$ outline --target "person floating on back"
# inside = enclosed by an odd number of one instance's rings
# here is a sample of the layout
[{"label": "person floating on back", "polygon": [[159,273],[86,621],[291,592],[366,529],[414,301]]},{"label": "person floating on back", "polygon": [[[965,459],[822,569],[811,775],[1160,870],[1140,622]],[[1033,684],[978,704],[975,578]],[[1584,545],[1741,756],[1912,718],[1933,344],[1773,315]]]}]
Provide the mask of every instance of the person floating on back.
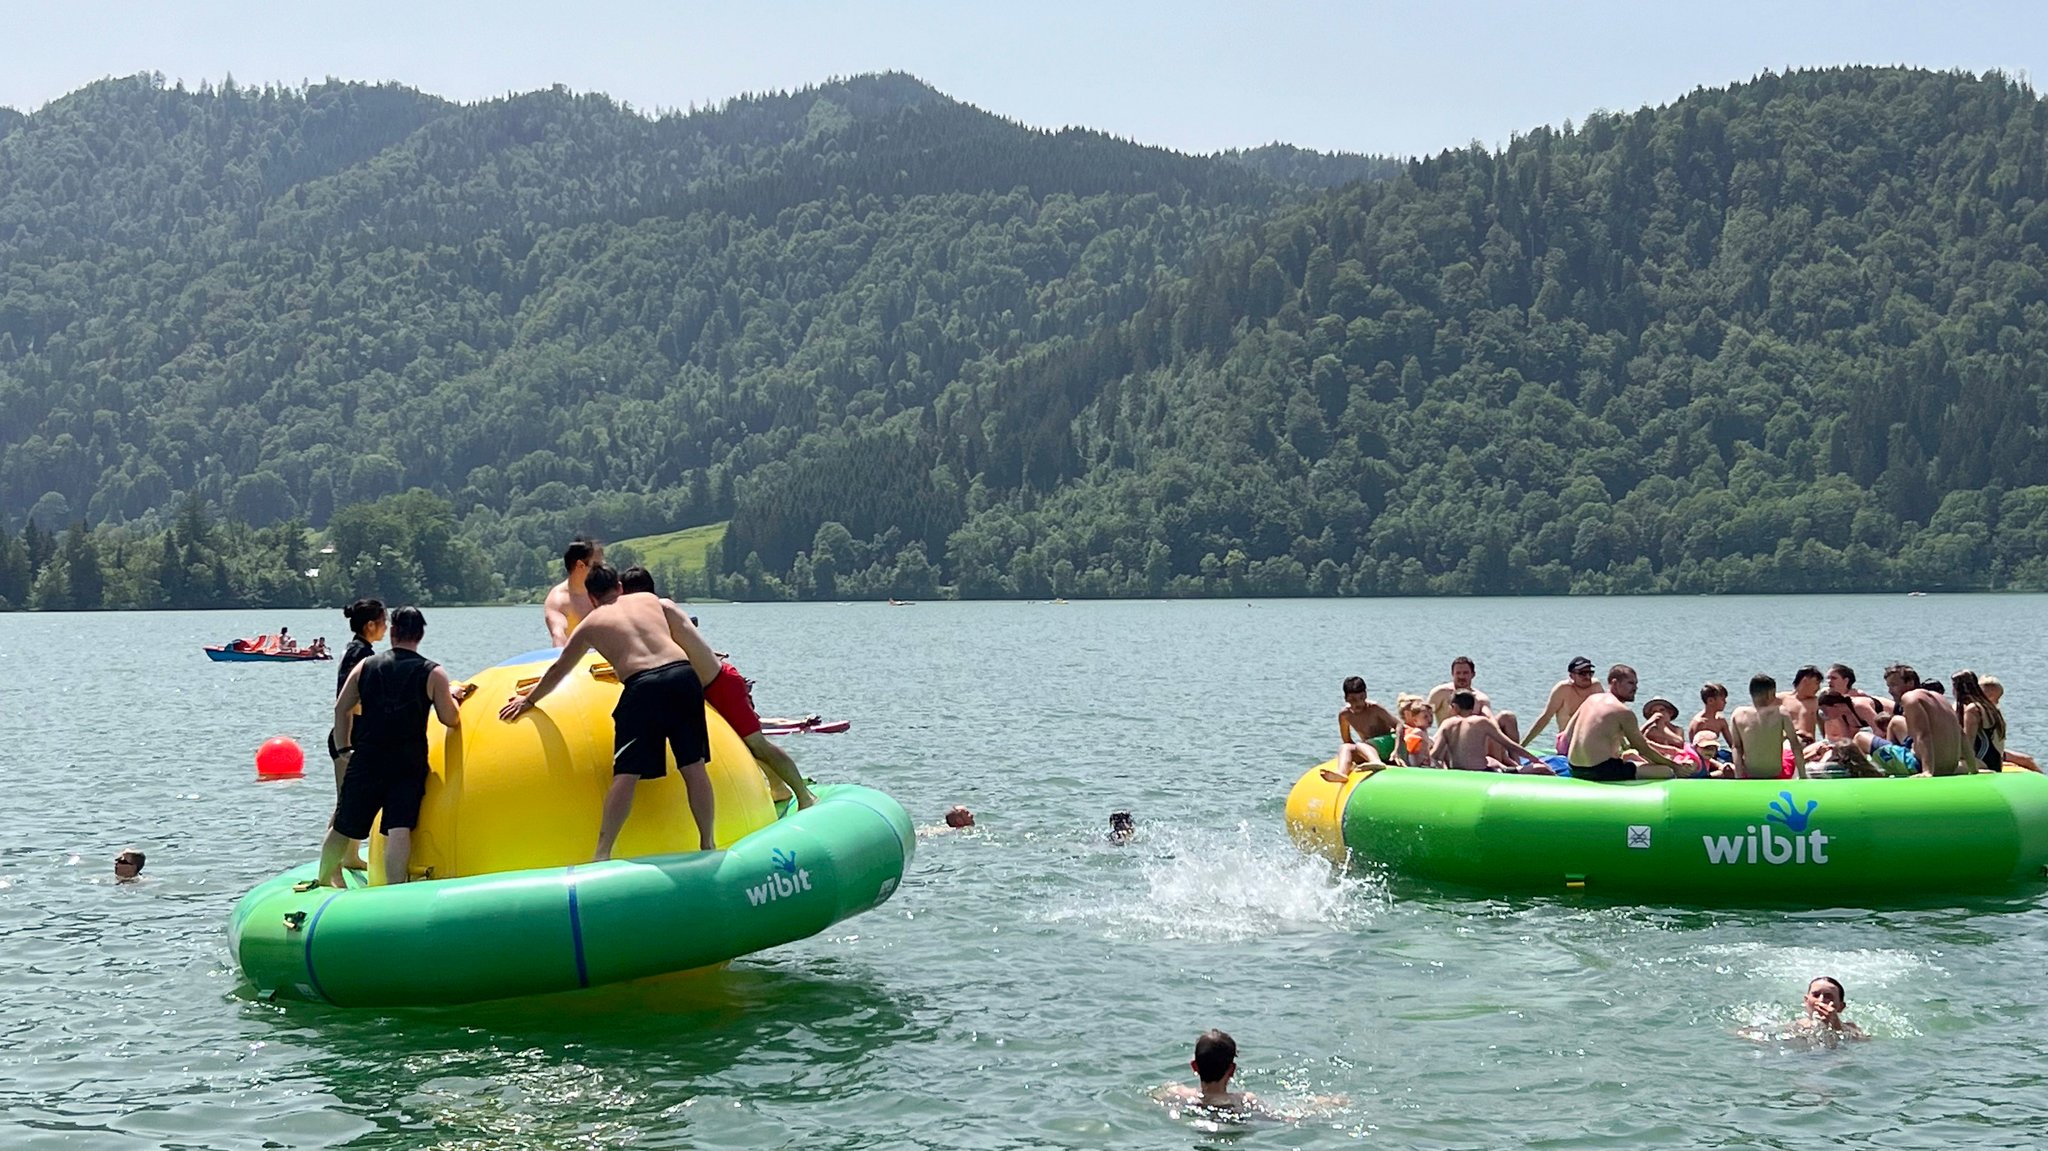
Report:
[{"label": "person floating on back", "polygon": [[591,649],[608,662],[624,686],[614,712],[614,776],[604,800],[593,861],[610,860],[615,841],[631,811],[638,782],[662,778],[667,772],[667,751],[673,751],[698,831],[700,851],[714,851],[715,794],[706,766],[710,750],[699,669],[719,666],[708,643],[675,604],[650,595],[622,596],[619,573],[600,561],[589,568],[583,581],[593,606],[569,634],[560,654],[528,692],[511,696],[498,714],[504,722],[516,721],[563,681]]},{"label": "person floating on back", "polygon": [[566,644],[568,635],[591,611],[594,605],[586,586],[586,579],[591,568],[604,562],[603,546],[598,541],[579,535],[565,548],[563,555],[565,578],[551,589],[544,600],[544,618],[552,646],[561,647]]},{"label": "person floating on back", "polygon": [[382,813],[381,831],[385,837],[385,883],[407,883],[412,830],[416,827],[429,771],[426,723],[431,711],[450,729],[461,726],[459,702],[470,693],[466,686],[458,694],[444,668],[420,655],[417,648],[424,635],[424,617],[417,607],[401,607],[390,616],[390,649],[362,661],[350,674],[334,704],[334,738],[343,775],[337,804],[323,846],[317,876],[329,886],[344,887],[340,864],[351,841],[366,839]]}]

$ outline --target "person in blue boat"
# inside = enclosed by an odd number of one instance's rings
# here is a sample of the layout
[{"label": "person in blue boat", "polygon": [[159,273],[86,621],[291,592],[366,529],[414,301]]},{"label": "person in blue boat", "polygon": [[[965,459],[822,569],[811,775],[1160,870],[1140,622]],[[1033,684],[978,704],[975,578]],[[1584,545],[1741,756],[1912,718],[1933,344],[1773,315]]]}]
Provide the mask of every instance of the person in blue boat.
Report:
[{"label": "person in blue boat", "polygon": [[429,769],[426,723],[432,713],[449,729],[461,726],[459,702],[469,694],[467,686],[458,693],[444,668],[417,651],[425,630],[423,613],[409,605],[391,614],[389,650],[361,661],[346,680],[334,706],[334,735],[344,772],[340,796],[323,845],[318,875],[328,886],[344,887],[340,864],[350,842],[367,839],[381,812],[385,844],[385,883],[407,882],[412,831],[417,824]]},{"label": "person in blue boat", "polygon": [[504,722],[516,721],[561,683],[587,652],[594,650],[611,665],[624,687],[613,713],[615,746],[612,781],[604,799],[593,862],[609,860],[618,835],[631,812],[638,783],[666,776],[668,751],[673,751],[700,839],[700,851],[714,851],[715,794],[706,766],[710,751],[699,668],[715,669],[720,665],[708,643],[677,605],[652,595],[623,596],[620,573],[601,561],[590,568],[584,580],[593,607],[569,634],[560,654],[529,692],[513,695],[498,713]]}]

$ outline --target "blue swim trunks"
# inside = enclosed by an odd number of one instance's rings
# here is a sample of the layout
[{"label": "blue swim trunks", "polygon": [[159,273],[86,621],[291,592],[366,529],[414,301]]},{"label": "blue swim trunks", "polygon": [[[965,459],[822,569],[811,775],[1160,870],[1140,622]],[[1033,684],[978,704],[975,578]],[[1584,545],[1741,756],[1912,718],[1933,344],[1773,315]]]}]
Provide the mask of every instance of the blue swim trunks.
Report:
[{"label": "blue swim trunks", "polygon": [[1908,776],[1918,774],[1920,769],[1917,757],[1910,748],[1873,735],[1872,740],[1871,759],[1880,769],[1893,776]]}]

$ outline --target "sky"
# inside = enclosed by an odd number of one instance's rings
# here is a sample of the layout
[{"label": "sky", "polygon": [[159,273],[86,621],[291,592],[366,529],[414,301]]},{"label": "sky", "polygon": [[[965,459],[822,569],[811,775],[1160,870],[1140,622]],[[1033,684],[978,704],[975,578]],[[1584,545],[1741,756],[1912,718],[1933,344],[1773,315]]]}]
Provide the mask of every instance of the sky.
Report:
[{"label": "sky", "polygon": [[1396,3],[1028,0],[1004,3],[732,1],[728,3],[426,0],[143,2],[139,0],[0,0],[0,103],[27,112],[101,77],[153,71],[190,85],[231,75],[240,83],[390,79],[465,102],[560,84],[607,93],[643,109],[680,108],[866,72],[901,70],[976,106],[1041,127],[1081,125],[1194,153],[1280,141],[1320,149],[1411,156],[1478,141],[1494,146],[1533,126],[1670,101],[1699,86],[1721,86],[1769,70],[1866,62],[2048,76],[2048,3],[1888,3],[1704,0],[1687,3]]}]

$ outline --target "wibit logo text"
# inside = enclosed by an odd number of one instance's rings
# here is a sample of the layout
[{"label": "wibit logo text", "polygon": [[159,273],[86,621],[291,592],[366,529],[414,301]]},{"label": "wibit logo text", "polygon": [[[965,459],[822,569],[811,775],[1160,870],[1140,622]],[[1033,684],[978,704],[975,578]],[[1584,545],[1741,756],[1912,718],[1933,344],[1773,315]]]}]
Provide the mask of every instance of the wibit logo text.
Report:
[{"label": "wibit logo text", "polygon": [[771,873],[765,883],[745,889],[750,905],[757,906],[812,889],[808,871],[799,868],[794,851],[778,849],[771,853]]},{"label": "wibit logo text", "polygon": [[[1830,837],[1820,831],[1808,829],[1810,817],[1817,808],[1817,801],[1807,800],[1802,809],[1787,790],[1769,804],[1770,812],[1763,824],[1747,826],[1742,836],[1701,836],[1708,860],[1711,864],[1763,863],[1773,865],[1796,864],[1827,864]],[[1787,834],[1774,832],[1773,824],[1782,826]]]}]

